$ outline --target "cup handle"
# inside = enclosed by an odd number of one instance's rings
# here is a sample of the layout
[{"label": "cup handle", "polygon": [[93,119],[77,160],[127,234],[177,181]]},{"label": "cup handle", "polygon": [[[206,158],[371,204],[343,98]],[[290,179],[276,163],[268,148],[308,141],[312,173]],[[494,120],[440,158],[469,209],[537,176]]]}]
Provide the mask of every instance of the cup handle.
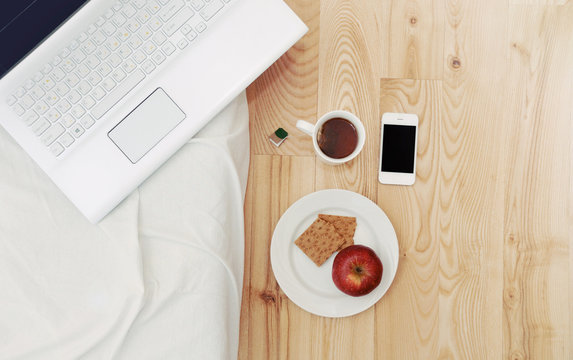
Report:
[{"label": "cup handle", "polygon": [[306,121],[302,120],[298,120],[296,124],[296,127],[303,132],[312,137],[314,132],[314,125]]}]

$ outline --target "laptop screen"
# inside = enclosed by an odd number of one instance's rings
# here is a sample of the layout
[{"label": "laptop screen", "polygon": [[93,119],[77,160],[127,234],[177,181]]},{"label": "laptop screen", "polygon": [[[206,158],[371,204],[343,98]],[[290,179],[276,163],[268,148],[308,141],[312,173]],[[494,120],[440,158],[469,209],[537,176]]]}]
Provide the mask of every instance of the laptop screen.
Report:
[{"label": "laptop screen", "polygon": [[71,15],[89,0],[13,0],[9,1],[2,1],[2,11],[0,11],[0,46],[2,47],[0,53],[0,79],[4,75],[55,30]]}]

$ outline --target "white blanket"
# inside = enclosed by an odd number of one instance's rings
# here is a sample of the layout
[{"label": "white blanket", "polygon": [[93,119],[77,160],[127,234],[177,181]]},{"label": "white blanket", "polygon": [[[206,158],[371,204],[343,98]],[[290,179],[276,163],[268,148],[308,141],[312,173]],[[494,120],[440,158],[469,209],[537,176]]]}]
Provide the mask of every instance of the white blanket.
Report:
[{"label": "white blanket", "polygon": [[0,128],[0,359],[235,359],[237,355],[244,252],[243,205],[249,160],[248,113],[244,92],[98,225],[91,225],[4,131]]}]

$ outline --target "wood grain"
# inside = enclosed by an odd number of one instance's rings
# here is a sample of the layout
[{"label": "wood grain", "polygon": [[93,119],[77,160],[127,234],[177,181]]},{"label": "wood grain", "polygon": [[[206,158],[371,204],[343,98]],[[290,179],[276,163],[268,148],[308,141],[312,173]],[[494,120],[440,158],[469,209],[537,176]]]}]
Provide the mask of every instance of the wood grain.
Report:
[{"label": "wood grain", "polygon": [[571,152],[565,149],[571,149],[571,109],[561,104],[571,104],[572,83],[560,79],[573,79],[573,48],[571,40],[573,33],[573,3],[565,7],[535,7],[512,6],[509,19],[510,61],[510,82],[513,88],[506,118],[508,122],[508,172],[505,200],[504,301],[505,330],[504,356],[513,359],[529,358],[568,359],[573,355],[570,346],[570,317],[565,315],[570,311],[570,300],[563,292],[570,284],[570,259],[568,255],[571,236],[570,199],[565,196],[571,189]]},{"label": "wood grain", "polygon": [[535,6],[544,5],[564,5],[571,1],[569,0],[510,0],[510,5],[537,5]]},{"label": "wood grain", "polygon": [[[334,110],[345,110],[356,114],[365,125],[367,136],[371,136],[372,130],[376,125],[379,83],[378,84],[379,54],[372,52],[368,45],[377,40],[377,33],[366,29],[375,29],[376,23],[375,12],[376,8],[373,3],[344,0],[321,2],[321,19],[319,52],[318,113],[322,114]],[[317,339],[323,344],[329,344],[319,355],[318,359],[348,359],[353,358],[372,359],[375,353],[374,307],[352,318],[328,319],[323,320],[329,331]],[[375,156],[372,139],[368,138],[366,144],[358,157],[345,165],[331,166],[317,161],[316,172],[316,189],[341,188],[352,190],[376,200],[374,169],[369,167]]]},{"label": "wood grain", "polygon": [[444,28],[445,12],[445,0],[408,0],[406,1],[386,1],[378,3],[379,43],[379,50],[381,55],[380,70],[381,77],[390,78],[429,79],[442,79],[443,71]]},{"label": "wood grain", "polygon": [[[561,0],[409,0],[405,1],[347,0],[287,0],[310,27],[311,32],[247,90],[251,120],[251,165],[245,210],[246,250],[239,359],[256,359],[571,359],[573,355],[573,17],[573,1]],[[275,280],[269,262],[269,244],[275,224],[289,205],[308,193],[327,188],[341,188],[359,192],[376,202],[388,215],[397,232],[401,256],[397,275],[387,294],[374,307],[358,315],[341,319],[320,318],[301,310],[282,293]],[[382,185],[377,182],[381,114],[390,111],[417,113],[420,119],[416,185],[408,187]],[[361,117],[367,131],[366,146],[357,158],[344,166],[328,166],[315,159],[309,139],[293,128],[298,117],[313,122],[318,116],[335,109],[349,110]],[[281,125],[292,135],[279,149],[269,145],[267,135]]]},{"label": "wood grain", "polygon": [[388,295],[376,305],[377,353],[393,359],[437,358],[439,341],[438,321],[439,317],[439,225],[439,184],[440,140],[442,113],[441,105],[442,83],[437,80],[429,81],[382,79],[380,87],[380,113],[393,112],[418,113],[419,119],[417,166],[417,178],[414,186],[402,186],[382,185],[378,186],[378,205],[385,211],[394,227],[399,240],[400,252],[400,261],[397,275]]},{"label": "wood grain", "polygon": [[[309,140],[308,136],[297,130],[295,124],[298,119],[314,122],[317,116],[318,41],[319,37],[320,3],[314,0],[298,0],[289,2],[290,6],[309,28],[309,32],[249,87],[247,91],[249,106],[251,133],[256,135],[251,142],[251,153],[256,154],[309,155],[313,154],[312,144]],[[289,138],[278,148],[271,144],[267,137],[280,127],[284,128],[289,134]]]},{"label": "wood grain", "polygon": [[321,2],[321,17],[328,20],[321,20],[321,40],[319,48],[318,109],[319,115],[334,110],[345,110],[355,114],[364,124],[367,136],[365,146],[357,158],[343,165],[332,166],[317,162],[317,189],[334,188],[343,188],[355,191],[374,200],[376,199],[376,169],[371,166],[378,154],[375,148],[376,130],[379,119],[378,107],[379,95],[379,53],[372,51],[368,44],[377,42],[377,33],[365,29],[376,29],[376,7],[373,3],[344,0]]},{"label": "wood grain", "polygon": [[[241,345],[239,359],[276,359],[290,351],[294,354],[312,350],[312,337],[299,335],[311,329],[311,315],[299,309],[287,299],[278,286],[272,272],[270,262],[270,243],[273,231],[279,218],[289,206],[301,197],[314,191],[314,178],[311,170],[310,177],[300,175],[314,168],[315,161],[314,157],[286,157],[263,155],[256,155],[251,158],[250,179],[245,202],[246,236],[245,278],[244,283],[241,330]],[[296,342],[295,348],[291,350],[290,342]]]},{"label": "wood grain", "polygon": [[506,88],[503,79],[506,70],[503,65],[507,52],[507,4],[494,0],[476,2],[448,0],[446,7],[446,28],[444,61],[449,65],[444,69],[443,96],[443,114],[440,156],[440,309],[440,358],[490,359],[502,357],[502,322],[503,256],[504,164],[500,155],[505,140],[503,127],[498,119],[504,108]]}]

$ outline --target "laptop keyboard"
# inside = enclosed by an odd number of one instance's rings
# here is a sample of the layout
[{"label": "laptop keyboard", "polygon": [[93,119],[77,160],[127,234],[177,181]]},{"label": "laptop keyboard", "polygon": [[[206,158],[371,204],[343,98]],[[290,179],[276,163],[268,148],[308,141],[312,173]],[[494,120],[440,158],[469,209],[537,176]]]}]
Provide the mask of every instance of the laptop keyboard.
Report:
[{"label": "laptop keyboard", "polygon": [[57,157],[72,148],[79,138],[85,136],[96,122],[150,74],[163,66],[168,58],[181,52],[206,30],[215,17],[230,0],[119,0],[74,40],[66,46],[52,59],[8,97],[7,102],[45,146]]}]

